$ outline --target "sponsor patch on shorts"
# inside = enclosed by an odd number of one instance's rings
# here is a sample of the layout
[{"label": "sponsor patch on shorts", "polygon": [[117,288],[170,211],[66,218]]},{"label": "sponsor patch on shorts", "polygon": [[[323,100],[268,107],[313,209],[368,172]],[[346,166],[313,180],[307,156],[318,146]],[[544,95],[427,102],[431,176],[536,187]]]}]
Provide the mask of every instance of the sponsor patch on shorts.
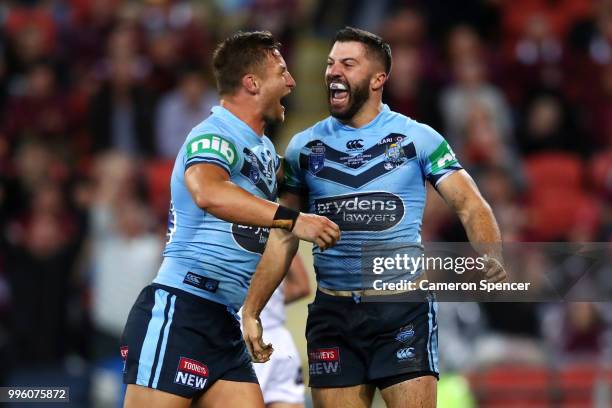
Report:
[{"label": "sponsor patch on shorts", "polygon": [[309,374],[311,375],[326,375],[324,374],[336,375],[340,373],[341,369],[339,347],[333,347],[331,348],[324,348],[314,349],[308,352],[309,368]]},{"label": "sponsor patch on shorts", "polygon": [[179,363],[175,377],[175,383],[196,389],[203,390],[208,379],[209,374],[208,367],[200,362],[189,358],[181,357]]},{"label": "sponsor patch on shorts", "polygon": [[122,346],[121,345],[120,350],[121,357],[123,361],[123,365],[122,372],[125,373],[126,369],[126,365],[128,354],[128,346]]}]

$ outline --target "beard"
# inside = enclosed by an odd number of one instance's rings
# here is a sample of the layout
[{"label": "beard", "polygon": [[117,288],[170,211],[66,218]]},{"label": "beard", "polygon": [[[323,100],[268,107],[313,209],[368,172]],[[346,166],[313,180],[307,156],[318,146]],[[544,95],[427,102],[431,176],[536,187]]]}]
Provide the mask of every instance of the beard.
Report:
[{"label": "beard", "polygon": [[350,120],[362,107],[369,98],[370,94],[369,89],[369,79],[366,78],[360,83],[353,87],[349,87],[349,96],[348,94],[349,102],[345,108],[339,109],[333,108],[330,102],[331,96],[331,92],[328,87],[328,102],[330,115],[339,120],[344,121]]}]

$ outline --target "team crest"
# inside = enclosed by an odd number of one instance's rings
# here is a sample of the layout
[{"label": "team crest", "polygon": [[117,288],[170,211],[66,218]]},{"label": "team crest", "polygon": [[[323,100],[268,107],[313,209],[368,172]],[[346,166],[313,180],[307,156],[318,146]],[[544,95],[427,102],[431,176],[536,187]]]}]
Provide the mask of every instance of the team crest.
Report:
[{"label": "team crest", "polygon": [[256,155],[250,151],[249,156],[250,165],[249,172],[249,178],[254,184],[258,183],[260,179],[260,175],[258,161]]},{"label": "team crest", "polygon": [[406,160],[406,156],[400,144],[398,143],[392,143],[386,147],[385,154],[385,161],[384,167],[386,170],[390,170],[403,164]]},{"label": "team crest", "polygon": [[311,147],[311,152],[309,156],[309,169],[313,175],[323,169],[325,162],[325,145],[317,145]]},{"label": "team crest", "polygon": [[264,149],[260,154],[261,159],[263,164],[263,168],[262,170],[266,178],[270,181],[275,177],[275,173],[273,155],[268,149]]}]

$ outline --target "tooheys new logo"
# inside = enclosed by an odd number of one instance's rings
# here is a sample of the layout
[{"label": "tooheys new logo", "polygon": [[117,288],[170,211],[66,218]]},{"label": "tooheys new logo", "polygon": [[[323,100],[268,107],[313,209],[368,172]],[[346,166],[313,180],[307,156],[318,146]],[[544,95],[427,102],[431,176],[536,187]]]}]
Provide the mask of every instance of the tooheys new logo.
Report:
[{"label": "tooheys new logo", "polygon": [[308,352],[309,366],[309,375],[335,374],[339,374],[341,371],[339,349],[339,347],[315,349]]},{"label": "tooheys new logo", "polygon": [[188,159],[197,154],[210,154],[218,156],[221,160],[223,162],[231,166],[236,162],[237,158],[236,150],[233,144],[229,141],[220,136],[211,134],[206,134],[195,137],[187,145],[187,157]]},{"label": "tooheys new logo", "polygon": [[325,216],[340,226],[341,230],[346,231],[382,231],[390,228],[396,225],[402,218],[404,214],[404,206],[402,200],[396,195],[386,192],[369,192],[356,194],[330,197],[315,199],[314,204],[315,212],[319,215]]},{"label": "tooheys new logo", "polygon": [[200,362],[189,358],[181,357],[176,372],[174,382],[183,385],[200,390],[204,389],[208,379],[209,374],[208,367]]}]

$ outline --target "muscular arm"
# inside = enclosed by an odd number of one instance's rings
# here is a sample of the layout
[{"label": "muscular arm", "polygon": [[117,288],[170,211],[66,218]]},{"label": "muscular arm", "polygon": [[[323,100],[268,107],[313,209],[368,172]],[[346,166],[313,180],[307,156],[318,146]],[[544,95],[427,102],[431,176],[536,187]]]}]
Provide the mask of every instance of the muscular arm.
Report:
[{"label": "muscular arm", "polygon": [[[273,350],[271,345],[264,344],[262,338],[262,329],[259,317],[262,310],[284,277],[292,260],[296,254],[299,242],[295,236],[287,231],[275,229],[271,231],[264,253],[253,276],[245,301],[242,312],[243,326],[243,336],[254,362],[264,362],[268,360]],[[282,200],[283,205],[294,208],[299,207],[299,197],[292,194],[285,194]]]},{"label": "muscular arm", "polygon": [[264,227],[272,227],[274,216],[278,208],[278,204],[255,196],[230,181],[229,174],[219,166],[203,163],[190,166],[185,173],[185,181],[188,188],[196,205],[217,217],[226,221],[246,225]]},{"label": "muscular arm", "polygon": [[501,234],[491,208],[482,196],[473,180],[465,170],[459,170],[442,180],[437,187],[439,193],[457,214],[465,229],[470,243],[479,254],[486,255],[491,259],[491,264],[486,274],[487,279],[495,281],[504,279],[506,274],[502,266],[503,262],[501,244]]},{"label": "muscular arm", "polygon": [[253,226],[279,228],[291,230],[296,237],[315,243],[323,249],[333,246],[340,236],[340,231],[338,226],[327,218],[312,214],[300,213],[295,222],[290,219],[274,219],[279,206],[275,203],[255,196],[230,181],[229,174],[217,165],[202,163],[189,167],[185,173],[186,184],[196,205],[217,217],[228,222]]}]

